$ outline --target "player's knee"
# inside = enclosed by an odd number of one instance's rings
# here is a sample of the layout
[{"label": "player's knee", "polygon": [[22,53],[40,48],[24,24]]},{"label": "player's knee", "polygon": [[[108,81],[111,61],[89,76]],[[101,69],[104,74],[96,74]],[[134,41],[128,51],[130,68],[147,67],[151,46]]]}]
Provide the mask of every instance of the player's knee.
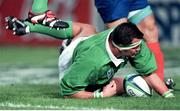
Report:
[{"label": "player's knee", "polygon": [[145,27],[147,31],[152,32],[156,31],[157,30],[157,26],[154,20],[152,20],[150,21],[145,23]]},{"label": "player's knee", "polygon": [[72,27],[73,32],[73,36],[77,36],[80,32],[81,34],[81,26],[77,25],[73,25],[73,29]]},{"label": "player's knee", "polygon": [[83,29],[86,29],[89,34],[95,34],[96,32],[96,28],[93,26],[88,24],[87,23],[86,28]]},{"label": "player's knee", "polygon": [[81,34],[80,32],[79,36],[90,36],[96,33],[96,31],[95,27],[89,24],[81,24]]},{"label": "player's knee", "polygon": [[73,23],[73,35],[76,36],[89,36],[96,33],[96,31],[95,27],[89,24],[79,23]]},{"label": "player's knee", "polygon": [[154,41],[152,42],[157,41],[158,41],[158,29],[156,24],[154,20],[150,20],[149,22],[145,22],[142,28],[143,31],[145,35],[145,39],[150,42],[150,41]]}]

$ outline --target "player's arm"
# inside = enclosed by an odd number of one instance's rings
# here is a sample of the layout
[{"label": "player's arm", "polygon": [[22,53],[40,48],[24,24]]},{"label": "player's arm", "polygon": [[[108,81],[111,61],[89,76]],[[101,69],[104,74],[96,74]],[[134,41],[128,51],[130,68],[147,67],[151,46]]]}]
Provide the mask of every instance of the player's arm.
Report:
[{"label": "player's arm", "polygon": [[158,77],[156,73],[153,73],[156,71],[157,67],[156,62],[154,56],[145,43],[146,42],[142,42],[141,47],[140,45],[141,50],[140,51],[134,58],[130,58],[130,62],[132,66],[134,66],[137,71],[138,72],[144,76],[144,78],[151,87],[158,93],[164,97],[174,97],[174,96],[170,91],[169,93],[168,89],[162,80]]},{"label": "player's arm", "polygon": [[115,81],[111,81],[110,83],[105,86],[104,86],[102,91],[98,90],[94,91],[95,92],[83,91],[78,91],[80,92],[67,96],[63,96],[66,98],[76,98],[83,99],[98,98],[109,97],[113,96],[117,93],[117,89]]},{"label": "player's arm", "polygon": [[165,98],[168,98],[175,97],[171,91],[169,91],[169,90],[162,80],[158,77],[156,73],[152,73],[149,75],[144,76],[144,78],[147,82],[154,90]]},{"label": "player's arm", "polygon": [[66,96],[63,97],[68,98],[74,98],[85,99],[94,98],[94,93],[93,92],[83,91],[79,91],[79,92],[72,95]]}]

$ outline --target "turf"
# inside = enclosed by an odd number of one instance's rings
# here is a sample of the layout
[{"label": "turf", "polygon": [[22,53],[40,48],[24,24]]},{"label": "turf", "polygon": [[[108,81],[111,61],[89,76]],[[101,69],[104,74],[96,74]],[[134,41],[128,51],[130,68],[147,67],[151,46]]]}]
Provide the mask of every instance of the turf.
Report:
[{"label": "turf", "polygon": [[0,66],[3,67],[12,67],[16,66],[21,67],[53,67],[57,66],[57,62],[59,54],[58,52],[58,48],[50,47],[0,47]]},{"label": "turf", "polygon": [[[60,109],[65,110],[69,109],[74,110],[74,109],[79,110],[79,109],[92,110],[100,110],[104,109],[109,110],[111,109],[116,110],[124,110],[128,109],[144,110],[148,109],[151,110],[175,110],[173,109],[180,110],[180,75],[178,74],[180,63],[180,56],[178,56],[180,52],[178,48],[174,50],[170,49],[164,49],[166,62],[166,68],[171,70],[169,71],[174,73],[173,78],[176,82],[176,86],[174,91],[176,98],[170,99],[165,99],[155,93],[152,97],[148,98],[137,98],[122,96],[124,97],[115,97],[99,99],[90,99],[86,100],[74,99],[65,99],[59,96],[58,77],[57,63],[58,57],[58,48],[49,47],[40,47],[36,48],[28,47],[0,47],[0,84],[1,82],[0,89],[0,110],[17,109],[43,109],[41,110],[48,109]],[[48,69],[52,69],[52,72],[48,72],[46,71],[43,73],[37,73],[37,68]],[[29,69],[33,69],[36,71],[29,73],[29,71],[25,72],[24,70],[28,70]],[[32,82],[33,80],[40,81],[35,83]],[[175,71],[171,68],[176,68],[177,71]],[[45,79],[42,83],[41,79]],[[18,70],[15,73],[14,69]],[[23,76],[23,79],[18,79]],[[21,73],[21,75],[17,75]],[[53,81],[55,82],[48,82]]]},{"label": "turf", "polygon": [[63,99],[63,98],[59,96],[58,90],[58,86],[56,85],[42,85],[38,84],[40,85],[19,85],[1,86],[0,99],[0,109],[94,109],[98,110],[105,109],[111,109],[116,110],[121,109],[135,109],[139,110],[146,109],[154,109],[152,110],[159,109],[163,110],[166,109],[180,109],[180,104],[179,100],[180,96],[180,91],[175,91],[176,98],[172,99],[164,99],[155,93],[153,97],[147,98],[142,98],[122,97],[115,97],[99,99],[91,99],[87,100],[73,99]]}]

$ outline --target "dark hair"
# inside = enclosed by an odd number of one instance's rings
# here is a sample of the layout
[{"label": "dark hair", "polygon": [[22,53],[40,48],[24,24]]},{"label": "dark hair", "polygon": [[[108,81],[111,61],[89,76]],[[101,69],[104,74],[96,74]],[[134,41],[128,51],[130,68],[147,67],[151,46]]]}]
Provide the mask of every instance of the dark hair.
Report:
[{"label": "dark hair", "polygon": [[139,30],[135,24],[128,22],[124,23],[123,23],[119,25],[111,32],[110,37],[111,37],[113,42],[118,45],[120,44],[124,45],[128,45],[132,43],[133,38],[135,38],[142,39],[143,37],[143,33]]}]

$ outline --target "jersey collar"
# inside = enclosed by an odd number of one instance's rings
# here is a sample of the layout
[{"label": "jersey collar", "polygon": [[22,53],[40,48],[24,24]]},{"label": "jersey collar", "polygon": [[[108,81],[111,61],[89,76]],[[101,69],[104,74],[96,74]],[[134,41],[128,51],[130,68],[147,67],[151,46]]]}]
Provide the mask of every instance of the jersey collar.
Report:
[{"label": "jersey collar", "polygon": [[116,67],[119,66],[123,61],[124,63],[124,59],[119,59],[115,57],[111,50],[109,46],[109,42],[108,42],[110,35],[110,33],[114,30],[112,29],[109,33],[106,38],[106,49],[110,59],[115,65]]}]

